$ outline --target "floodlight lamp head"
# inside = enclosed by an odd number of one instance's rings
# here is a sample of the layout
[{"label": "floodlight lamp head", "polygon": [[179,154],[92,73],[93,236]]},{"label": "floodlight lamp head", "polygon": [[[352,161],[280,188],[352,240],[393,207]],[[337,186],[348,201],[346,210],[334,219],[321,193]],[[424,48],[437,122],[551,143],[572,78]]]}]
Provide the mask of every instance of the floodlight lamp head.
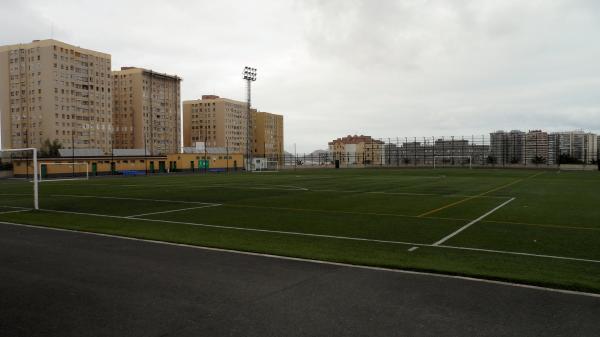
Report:
[{"label": "floodlight lamp head", "polygon": [[243,78],[246,80],[252,81],[256,81],[256,75],[257,71],[256,68],[254,68],[246,66],[244,69],[243,74]]}]

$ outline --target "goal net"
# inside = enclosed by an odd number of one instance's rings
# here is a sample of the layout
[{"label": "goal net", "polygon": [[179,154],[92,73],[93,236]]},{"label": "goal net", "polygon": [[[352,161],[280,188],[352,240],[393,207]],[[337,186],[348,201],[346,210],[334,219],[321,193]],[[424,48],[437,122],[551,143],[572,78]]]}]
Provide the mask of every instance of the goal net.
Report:
[{"label": "goal net", "polygon": [[264,159],[256,162],[254,166],[254,172],[275,172],[279,171],[279,162],[277,161],[272,161]]},{"label": "goal net", "polygon": [[465,167],[472,168],[472,156],[434,156],[433,164],[433,168],[440,167]]},{"label": "goal net", "polygon": [[39,162],[39,182],[73,180],[89,180],[89,164],[86,162]]},{"label": "goal net", "polygon": [[270,161],[267,161],[266,169],[269,171],[279,171],[279,163],[278,161],[274,161],[268,160]]},{"label": "goal net", "polygon": [[256,172],[275,172],[279,170],[279,162],[275,160],[271,160],[268,158],[264,157],[261,157],[257,158],[253,158],[252,163],[253,171]]},{"label": "goal net", "polygon": [[38,179],[37,150],[33,148],[22,148],[20,149],[0,149],[0,214],[5,214],[39,208],[38,193]]}]

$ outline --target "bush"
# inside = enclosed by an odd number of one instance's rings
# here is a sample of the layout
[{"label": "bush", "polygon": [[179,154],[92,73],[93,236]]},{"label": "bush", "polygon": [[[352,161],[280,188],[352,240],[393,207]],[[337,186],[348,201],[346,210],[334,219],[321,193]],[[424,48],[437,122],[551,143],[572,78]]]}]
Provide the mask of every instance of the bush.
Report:
[{"label": "bush", "polygon": [[535,164],[542,164],[546,163],[546,158],[540,156],[536,156],[532,159],[532,163]]},{"label": "bush", "polygon": [[559,163],[562,164],[583,164],[583,161],[580,160],[573,157],[568,154],[561,154],[559,158]]}]

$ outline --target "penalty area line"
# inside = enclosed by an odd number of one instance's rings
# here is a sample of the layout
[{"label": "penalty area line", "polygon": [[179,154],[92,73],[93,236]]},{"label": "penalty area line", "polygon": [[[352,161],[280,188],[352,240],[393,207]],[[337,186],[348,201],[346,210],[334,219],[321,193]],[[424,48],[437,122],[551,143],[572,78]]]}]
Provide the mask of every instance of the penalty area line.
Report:
[{"label": "penalty area line", "polygon": [[53,194],[52,196],[56,197],[79,198],[94,198],[98,199],[119,200],[145,201],[156,202],[174,203],[191,204],[197,204],[211,206],[220,206],[221,204],[203,202],[187,201],[172,200],[162,199],[148,199],[144,198],[122,197],[95,196],[93,195],[81,195],[59,194]]},{"label": "penalty area line", "polygon": [[353,241],[403,245],[409,246],[428,247],[442,249],[464,250],[471,251],[478,251],[510,255],[524,256],[571,261],[575,261],[592,263],[596,263],[600,264],[600,260],[571,257],[558,256],[530,253],[510,251],[486,249],[466,247],[439,245],[436,246],[432,244],[409,242],[352,237],[321,234],[307,233],[277,230],[272,230],[219,225],[215,225],[187,222],[154,219],[142,218],[131,218],[124,216],[67,211],[47,209],[40,209],[39,211],[48,212],[110,218],[161,223],[185,225],[230,230],[276,234],[300,236]]},{"label": "penalty area line", "polygon": [[163,211],[146,213],[127,216],[127,218],[133,218],[151,215],[162,214],[176,212],[198,209],[204,208],[221,206],[221,204],[209,204],[211,205],[206,205],[202,206],[194,207],[179,209]]},{"label": "penalty area line", "polygon": [[32,210],[30,209],[22,209],[18,210],[6,211],[0,212],[0,214],[2,214],[17,213],[22,212],[26,212]]},{"label": "penalty area line", "polygon": [[476,223],[482,220],[499,209],[503,207],[514,200],[516,199],[513,197],[496,207],[481,216],[465,225],[452,233],[441,239],[433,244],[431,245],[434,246],[438,246],[471,226]]}]

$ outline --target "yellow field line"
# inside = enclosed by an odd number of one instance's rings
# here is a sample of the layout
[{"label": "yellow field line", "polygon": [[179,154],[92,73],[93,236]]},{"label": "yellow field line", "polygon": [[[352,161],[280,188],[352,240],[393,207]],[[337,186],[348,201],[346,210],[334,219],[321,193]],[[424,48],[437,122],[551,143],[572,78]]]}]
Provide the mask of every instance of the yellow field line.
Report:
[{"label": "yellow field line", "polygon": [[497,187],[487,191],[481,193],[477,195],[468,197],[446,205],[440,207],[426,212],[417,216],[420,217],[424,217],[429,215],[440,211],[457,205],[473,199],[485,196],[487,194],[492,193],[497,191],[511,186],[521,182],[525,180],[533,178],[540,175],[545,172],[540,172],[525,178],[521,178],[504,185]]}]

